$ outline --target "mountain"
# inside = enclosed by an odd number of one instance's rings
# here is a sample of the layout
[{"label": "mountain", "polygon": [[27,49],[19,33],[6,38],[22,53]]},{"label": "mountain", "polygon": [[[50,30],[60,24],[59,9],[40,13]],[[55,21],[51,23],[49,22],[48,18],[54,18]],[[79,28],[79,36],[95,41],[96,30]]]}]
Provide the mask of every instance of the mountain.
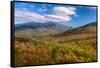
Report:
[{"label": "mountain", "polygon": [[50,22],[46,23],[40,23],[31,22],[27,23],[21,24],[16,24],[15,27],[15,31],[16,35],[20,35],[31,36],[37,36],[50,35],[58,34],[66,31],[72,29],[72,27],[61,25],[63,24],[54,23]]},{"label": "mountain", "polygon": [[[25,37],[19,36],[21,37],[16,36],[15,39],[15,52],[16,56],[15,60],[17,60],[17,62],[15,62],[16,66],[21,65],[21,66],[24,65],[31,65],[46,64],[50,64],[67,63],[71,63],[88,62],[96,62],[97,60],[97,43],[96,26],[96,22],[92,23],[90,23],[80,27],[66,31],[62,33],[53,35],[47,35],[37,38],[39,37],[27,37],[23,36]],[[58,27],[55,25],[58,25],[59,24],[56,24],[48,25],[48,27],[46,22],[46,24],[42,25],[41,23],[41,27],[39,26],[35,26],[33,27],[31,23],[28,24],[23,26],[23,24],[21,25],[17,25],[20,26],[20,30],[18,26],[16,31],[20,31],[18,30],[22,31],[17,33],[23,33],[23,35],[28,35],[28,36],[33,34],[35,32],[38,34],[42,33],[43,35],[46,31],[48,33],[54,33],[51,31],[55,30],[54,34],[55,33],[57,32],[56,30]],[[64,28],[64,26],[60,25],[59,26],[59,29]],[[32,34],[28,34],[27,32],[31,33],[33,30],[33,33]],[[44,30],[41,28],[45,28],[45,32],[43,32]],[[34,23],[37,25],[39,24]],[[52,24],[50,23],[48,23],[48,24]],[[28,26],[30,25],[31,27]],[[26,61],[28,62],[23,62]]]},{"label": "mountain", "polygon": [[66,36],[79,34],[96,34],[96,22],[91,22],[93,23],[90,23],[80,27],[78,27],[74,29],[69,30],[57,35],[53,35],[55,36],[59,36],[57,37],[62,36]]}]

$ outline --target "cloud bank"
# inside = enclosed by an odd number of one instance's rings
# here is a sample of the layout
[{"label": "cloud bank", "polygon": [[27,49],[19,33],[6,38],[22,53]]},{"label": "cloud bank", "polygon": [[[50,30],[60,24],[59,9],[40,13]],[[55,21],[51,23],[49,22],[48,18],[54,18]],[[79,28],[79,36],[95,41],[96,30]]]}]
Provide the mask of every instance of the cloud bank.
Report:
[{"label": "cloud bank", "polygon": [[[15,11],[15,20],[18,21],[33,22],[31,21],[39,23],[53,22],[59,22],[57,23],[66,22],[72,20],[72,16],[75,16],[76,14],[75,10],[77,9],[74,7],[53,7],[52,10],[53,11],[49,14],[44,14],[46,13],[40,14],[39,13],[32,11],[28,11],[30,10],[23,8],[26,10],[24,11],[21,10]],[[42,12],[42,9],[41,10]],[[43,8],[43,10],[44,10],[44,9]]]}]

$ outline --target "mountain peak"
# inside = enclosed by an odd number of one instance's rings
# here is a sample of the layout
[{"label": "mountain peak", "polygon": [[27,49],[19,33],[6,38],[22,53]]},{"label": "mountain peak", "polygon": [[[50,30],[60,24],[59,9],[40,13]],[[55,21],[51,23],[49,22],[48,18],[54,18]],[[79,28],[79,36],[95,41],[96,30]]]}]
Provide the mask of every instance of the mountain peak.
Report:
[{"label": "mountain peak", "polygon": [[[72,29],[72,27],[62,25],[62,24],[50,22],[44,23],[28,22],[30,23],[19,24],[21,25],[16,25],[15,30],[17,33],[21,34],[27,34],[28,33],[32,35],[39,35],[37,36],[42,35],[40,36],[45,35],[52,35],[61,33],[66,31]],[[24,32],[25,33],[23,33],[23,32]]]}]

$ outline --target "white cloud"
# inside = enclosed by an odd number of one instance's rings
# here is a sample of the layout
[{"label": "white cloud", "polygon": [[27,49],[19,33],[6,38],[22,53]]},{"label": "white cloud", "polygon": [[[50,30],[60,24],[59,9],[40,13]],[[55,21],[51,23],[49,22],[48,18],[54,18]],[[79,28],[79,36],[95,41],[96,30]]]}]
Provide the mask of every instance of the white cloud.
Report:
[{"label": "white cloud", "polygon": [[71,17],[69,16],[65,16],[55,15],[51,15],[47,14],[49,15],[45,15],[47,19],[48,17],[49,21],[56,22],[66,22],[71,20]]},{"label": "white cloud", "polygon": [[67,7],[56,7],[53,9],[54,13],[54,14],[59,15],[64,15],[62,16],[69,15],[75,15],[76,14],[73,8]]},{"label": "white cloud", "polygon": [[46,12],[48,10],[46,8],[42,8],[37,11],[41,12]]},{"label": "white cloud", "polygon": [[42,23],[46,22],[46,20],[44,16],[36,13],[34,12],[23,11],[25,12],[21,11],[18,11],[20,12],[16,12],[15,14],[15,18],[16,20],[19,16],[21,19],[24,19],[28,21],[29,22],[33,22],[31,21],[36,22]]},{"label": "white cloud", "polygon": [[36,7],[33,5],[28,5],[29,7],[34,8]]},{"label": "white cloud", "polygon": [[96,9],[96,7],[87,7],[91,9]]},{"label": "white cloud", "polygon": [[55,7],[52,9],[52,13],[50,14],[41,14],[34,12],[26,10],[28,11],[15,11],[15,21],[23,19],[21,20],[24,21],[25,20],[27,22],[33,22],[31,21],[39,23],[54,22],[60,22],[58,23],[62,22],[66,22],[71,20],[72,19],[72,15],[76,15],[76,11],[75,13],[76,8],[72,7]]}]

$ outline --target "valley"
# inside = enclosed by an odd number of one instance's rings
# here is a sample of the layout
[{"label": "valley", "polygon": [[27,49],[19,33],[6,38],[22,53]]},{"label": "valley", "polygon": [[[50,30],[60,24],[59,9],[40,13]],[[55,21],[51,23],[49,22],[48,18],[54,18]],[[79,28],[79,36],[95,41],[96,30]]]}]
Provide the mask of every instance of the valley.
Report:
[{"label": "valley", "polygon": [[[57,23],[55,28],[54,23],[51,23],[54,25],[49,24],[49,26],[47,25],[43,26],[39,25],[38,26],[42,28],[34,27],[35,28],[27,26],[26,25],[22,27],[22,24],[19,28],[19,24],[15,31],[15,64],[16,66],[27,65],[38,65],[53,64],[70,63],[87,62],[93,62],[97,61],[97,56],[96,52],[97,46],[97,29],[96,22],[93,22],[74,29],[71,27],[67,27],[60,25],[58,27]],[[52,25],[52,29],[51,27]]]}]

